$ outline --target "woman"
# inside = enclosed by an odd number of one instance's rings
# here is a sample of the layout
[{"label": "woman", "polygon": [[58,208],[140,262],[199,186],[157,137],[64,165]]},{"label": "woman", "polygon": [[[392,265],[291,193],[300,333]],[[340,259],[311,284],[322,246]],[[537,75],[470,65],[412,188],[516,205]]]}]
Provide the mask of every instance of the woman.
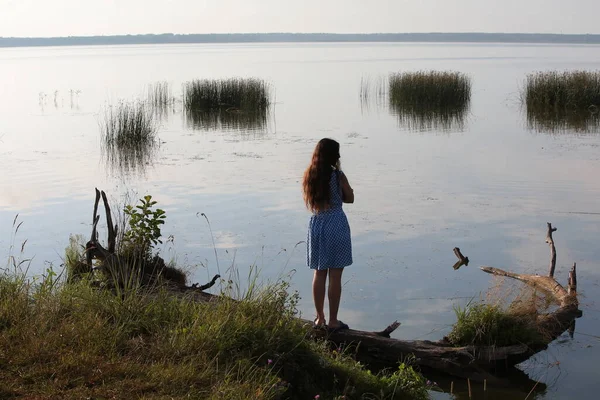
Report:
[{"label": "woman", "polygon": [[[353,191],[345,175],[340,169],[340,162],[339,143],[331,139],[323,138],[317,145],[313,153],[311,163],[304,173],[303,184],[304,199],[307,207],[313,213],[309,224],[307,246],[307,265],[314,270],[313,287],[313,298],[317,316],[313,323],[316,328],[322,328],[326,327],[331,331],[336,331],[342,329],[348,329],[348,325],[338,319],[338,313],[341,295],[341,280],[343,268],[352,264],[352,255],[350,230],[347,218],[342,208],[342,203],[354,203]],[[328,275],[329,324],[327,324],[324,312],[324,307],[326,283]]]}]

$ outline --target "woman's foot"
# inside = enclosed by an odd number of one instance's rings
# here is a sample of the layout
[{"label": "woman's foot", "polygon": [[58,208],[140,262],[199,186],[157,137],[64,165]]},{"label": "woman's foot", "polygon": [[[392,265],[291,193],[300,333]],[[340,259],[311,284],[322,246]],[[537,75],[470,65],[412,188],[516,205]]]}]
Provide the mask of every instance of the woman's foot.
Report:
[{"label": "woman's foot", "polygon": [[326,329],[327,327],[325,319],[321,319],[317,318],[313,321],[313,328],[316,329]]},{"label": "woman's foot", "polygon": [[327,328],[329,332],[333,333],[338,331],[343,330],[349,329],[349,326],[341,320],[336,320],[338,321],[332,322],[330,320],[330,323]]}]

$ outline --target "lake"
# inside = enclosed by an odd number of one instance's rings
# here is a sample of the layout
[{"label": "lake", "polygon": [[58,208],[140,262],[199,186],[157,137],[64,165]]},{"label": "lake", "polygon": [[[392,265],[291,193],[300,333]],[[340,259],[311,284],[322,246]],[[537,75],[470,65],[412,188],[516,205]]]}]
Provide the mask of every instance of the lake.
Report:
[{"label": "lake", "polygon": [[[396,319],[403,324],[394,334],[396,338],[437,340],[448,333],[455,318],[453,307],[484,297],[495,281],[479,269],[483,264],[522,273],[547,273],[550,248],[544,243],[547,221],[556,226],[557,280],[565,285],[572,262],[577,262],[583,317],[578,320],[573,340],[566,334],[521,367],[544,390],[533,392],[528,399],[597,399],[596,361],[600,356],[600,249],[597,244],[600,232],[600,135],[593,132],[546,131],[528,123],[520,101],[520,90],[528,73],[545,70],[600,69],[600,45],[570,45],[348,43],[169,45],[0,49],[0,75],[3,89],[0,98],[0,254],[19,253],[22,242],[27,239],[24,255],[33,258],[29,273],[40,274],[51,265],[58,269],[71,234],[90,235],[95,186],[106,191],[114,208],[149,193],[168,214],[162,235],[174,238],[162,246],[162,255],[190,270],[190,281],[204,283],[214,274],[236,266],[243,283],[253,264],[264,281],[289,276],[302,297],[299,307],[305,317],[312,317],[311,276],[305,265],[305,242],[309,214],[303,206],[300,182],[317,140],[327,136],[341,143],[342,166],[355,190],[356,203],[345,207],[353,234],[354,264],[346,269],[340,318],[356,329],[380,330]],[[273,87],[274,103],[265,125],[253,130],[221,128],[199,129],[188,121],[177,102],[160,121],[160,145],[145,164],[129,170],[107,162],[101,146],[100,126],[108,106],[144,98],[148,85],[166,80],[176,97],[181,97],[182,85],[195,78],[258,77]],[[374,96],[360,98],[361,81],[375,86],[391,72],[434,69],[462,71],[473,79],[471,106],[462,126],[418,130],[402,121]],[[531,386],[506,392],[477,392],[474,398],[526,398]],[[454,271],[454,246],[470,258],[471,264]],[[13,239],[15,215],[23,223]],[[102,216],[99,237],[106,239],[105,220]],[[433,393],[434,398],[447,399],[450,395]],[[467,398],[464,387],[456,398]]]}]

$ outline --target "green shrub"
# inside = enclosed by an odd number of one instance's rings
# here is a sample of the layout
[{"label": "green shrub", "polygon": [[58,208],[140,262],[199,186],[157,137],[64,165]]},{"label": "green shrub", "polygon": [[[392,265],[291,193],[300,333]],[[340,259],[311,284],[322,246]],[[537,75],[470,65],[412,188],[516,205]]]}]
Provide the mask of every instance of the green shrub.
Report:
[{"label": "green shrub", "polygon": [[162,242],[161,237],[161,227],[165,222],[166,216],[165,211],[159,208],[153,209],[157,202],[152,200],[152,195],[145,195],[136,206],[128,205],[124,207],[124,214],[129,218],[128,222],[129,228],[124,234],[125,247],[139,254],[149,257],[153,246]]}]

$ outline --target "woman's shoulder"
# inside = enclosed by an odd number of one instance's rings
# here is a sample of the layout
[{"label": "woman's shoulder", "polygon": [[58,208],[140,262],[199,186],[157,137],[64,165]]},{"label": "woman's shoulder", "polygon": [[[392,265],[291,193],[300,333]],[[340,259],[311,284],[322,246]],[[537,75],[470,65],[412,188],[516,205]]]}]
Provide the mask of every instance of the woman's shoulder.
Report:
[{"label": "woman's shoulder", "polygon": [[330,178],[332,180],[337,180],[341,179],[344,175],[342,171],[337,169],[333,169],[331,173]]}]

